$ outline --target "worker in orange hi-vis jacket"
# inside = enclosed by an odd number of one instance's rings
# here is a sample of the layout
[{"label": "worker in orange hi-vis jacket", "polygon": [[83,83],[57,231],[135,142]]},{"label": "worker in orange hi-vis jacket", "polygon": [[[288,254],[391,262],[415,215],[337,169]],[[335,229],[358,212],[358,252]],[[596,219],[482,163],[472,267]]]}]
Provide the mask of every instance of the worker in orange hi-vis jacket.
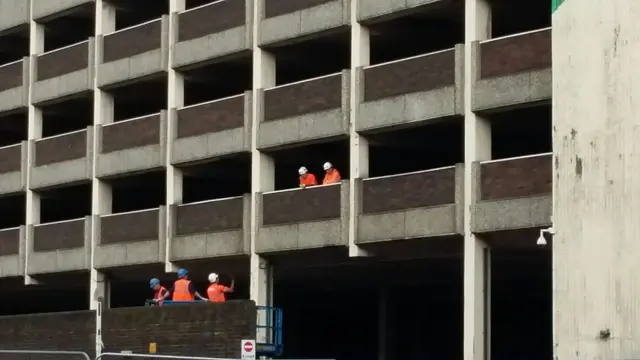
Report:
[{"label": "worker in orange hi-vis jacket", "polygon": [[193,284],[188,278],[188,271],[185,269],[179,269],[177,274],[178,278],[169,292],[164,295],[159,299],[153,299],[157,303],[166,299],[170,296],[172,301],[181,302],[185,302],[194,301],[196,298],[202,300],[208,300],[199,294],[195,288]]},{"label": "worker in orange hi-vis jacket", "polygon": [[333,165],[329,162],[325,162],[323,166],[323,168],[325,171],[325,175],[322,183],[323,185],[327,184],[331,184],[338,183],[341,181],[341,177],[339,171],[333,167]]},{"label": "worker in orange hi-vis jacket", "polygon": [[169,291],[164,287],[160,284],[160,280],[156,278],[154,278],[150,280],[150,287],[154,292],[154,298],[153,296],[154,301],[158,306],[162,306],[163,304],[162,298],[163,299],[165,295],[167,295]]},{"label": "worker in orange hi-vis jacket", "polygon": [[219,276],[215,273],[211,273],[208,277],[210,284],[207,290],[207,294],[210,302],[225,302],[226,298],[225,293],[233,293],[235,285],[235,281],[232,277],[231,283],[229,287],[223,285],[219,283]]},{"label": "worker in orange hi-vis jacket", "polygon": [[308,172],[307,168],[303,166],[299,168],[299,184],[300,188],[304,188],[308,186],[312,186],[317,185],[317,181],[316,176],[312,173]]}]

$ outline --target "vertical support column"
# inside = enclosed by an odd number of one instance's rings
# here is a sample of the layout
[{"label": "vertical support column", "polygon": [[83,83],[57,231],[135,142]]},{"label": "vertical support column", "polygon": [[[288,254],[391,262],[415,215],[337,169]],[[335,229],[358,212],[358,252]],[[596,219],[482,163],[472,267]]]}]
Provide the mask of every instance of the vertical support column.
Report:
[{"label": "vertical support column", "polygon": [[369,29],[361,25],[357,20],[358,6],[360,0],[352,0],[350,12],[351,32],[350,101],[350,124],[349,128],[350,136],[350,167],[349,218],[349,257],[369,256],[368,252],[356,245],[358,224],[358,209],[357,202],[359,189],[357,188],[355,179],[361,178],[365,178],[369,176],[369,148],[368,141],[356,131],[356,123],[358,116],[358,106],[360,102],[361,92],[361,87],[358,69],[360,67],[369,65],[370,61],[370,42]]},{"label": "vertical support column", "polygon": [[471,209],[476,200],[475,172],[473,164],[478,161],[489,160],[491,156],[491,128],[488,122],[475,114],[472,110],[473,91],[477,77],[477,54],[473,50],[474,42],[490,38],[491,22],[491,9],[488,0],[465,0],[465,51],[464,70],[466,78],[464,83],[465,137],[464,235],[464,319],[463,356],[464,360],[484,360],[489,359],[489,348],[490,340],[488,332],[489,316],[487,295],[487,270],[490,263],[488,255],[489,250],[484,242],[475,234],[471,232]]},{"label": "vertical support column", "polygon": [[[35,80],[37,68],[35,59],[37,55],[44,52],[44,26],[31,19],[30,24],[30,37],[29,50],[30,58],[29,65],[30,81],[28,95],[28,153],[27,157],[28,161],[26,185],[26,224],[28,229],[30,225],[35,225],[40,223],[40,198],[38,194],[30,189],[31,177],[33,164],[35,157],[35,147],[34,141],[42,137],[42,111],[32,103],[32,85]],[[24,264],[25,268],[25,285],[37,284],[37,281],[28,274],[28,269],[29,255],[33,250],[33,237],[28,235],[26,246],[25,260]],[[33,8],[32,2],[30,7]]]},{"label": "vertical support column", "polygon": [[[274,190],[275,166],[273,159],[268,155],[258,150],[258,131],[263,109],[261,90],[267,88],[275,86],[275,59],[273,55],[263,50],[258,46],[259,40],[259,26],[263,12],[263,1],[258,0],[254,2],[253,17],[253,73],[252,96],[252,134],[251,199],[251,224],[250,289],[250,298],[255,301],[257,305],[271,306],[273,302],[273,268],[269,261],[255,252],[259,220],[259,213],[257,198],[258,193]],[[260,329],[257,333],[257,342],[264,342],[268,340],[268,332],[264,329]],[[265,322],[264,314],[258,314],[257,322],[261,323]]]},{"label": "vertical support column", "polygon": [[114,103],[112,95],[98,87],[98,75],[99,67],[102,61],[102,36],[116,30],[116,10],[114,6],[104,0],[96,0],[95,28],[96,44],[94,63],[96,67],[94,71],[94,111],[93,116],[94,132],[92,180],[92,216],[90,274],[90,308],[96,312],[96,357],[100,355],[104,346],[102,340],[102,311],[110,306],[110,286],[104,273],[99,271],[95,267],[95,251],[99,237],[100,231],[98,218],[102,215],[112,213],[112,192],[109,184],[97,178],[97,167],[101,144],[102,126],[114,122]]},{"label": "vertical support column", "polygon": [[[171,157],[175,136],[177,109],[184,106],[184,76],[173,68],[173,55],[170,53],[168,57],[168,91],[167,95],[168,103],[168,119],[166,155],[166,203],[169,209],[174,205],[182,204],[183,199],[183,175],[181,170],[171,164]],[[170,0],[170,12],[169,39],[170,48],[173,49],[173,45],[177,42],[178,20],[178,12],[185,10],[185,0]],[[170,261],[171,251],[171,246],[173,235],[173,218],[175,215],[173,211],[168,211],[166,219],[165,266],[165,272],[170,273],[177,272],[178,266],[174,264]]]}]

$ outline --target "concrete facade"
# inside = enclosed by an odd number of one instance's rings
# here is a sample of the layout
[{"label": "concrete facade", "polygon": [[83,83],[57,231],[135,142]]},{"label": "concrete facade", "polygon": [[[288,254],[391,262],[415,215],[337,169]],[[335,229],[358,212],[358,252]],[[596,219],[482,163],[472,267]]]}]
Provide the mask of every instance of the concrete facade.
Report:
[{"label": "concrete facade", "polygon": [[[171,0],[171,13],[146,23],[115,32],[114,9],[106,2],[96,0],[96,30],[94,36],[81,43],[44,54],[42,25],[35,20],[87,2],[32,0],[30,7],[30,56],[15,63],[0,65],[0,116],[18,108],[28,111],[29,141],[0,149],[0,194],[25,193],[27,220],[23,227],[0,230],[0,277],[23,276],[26,284],[34,284],[38,275],[78,271],[91,272],[91,309],[106,291],[102,270],[144,264],[160,264],[170,273],[178,261],[239,255],[250,258],[250,298],[260,305],[271,304],[270,254],[331,247],[346,249],[351,257],[368,256],[368,245],[400,243],[410,239],[444,239],[464,244],[464,360],[485,359],[487,335],[484,323],[487,317],[486,288],[488,234],[504,230],[535,229],[551,224],[552,153],[492,161],[490,128],[481,111],[551,101],[551,28],[493,39],[488,32],[492,9],[484,0],[465,0],[465,41],[443,50],[370,66],[368,29],[360,21],[435,5],[444,1],[344,0],[324,1],[224,0],[185,11],[184,0]],[[383,177],[369,177],[367,141],[362,133],[460,119],[464,121],[464,162],[451,166]],[[331,137],[350,141],[349,178],[337,184],[308,189],[274,190],[274,160],[264,151],[320,141]],[[351,33],[350,67],[334,74],[276,86],[274,57],[261,47],[315,36],[321,32],[348,28]],[[243,196],[184,204],[182,200],[182,175],[178,165],[242,153],[251,156],[251,192]],[[179,68],[249,52],[253,61],[252,87],[242,94],[184,107],[184,83]],[[166,205],[153,209],[113,214],[107,179],[156,169],[166,171]],[[114,123],[114,104],[108,90],[131,81],[167,76],[168,107],[161,112]],[[92,211],[89,217],[41,225],[39,190],[74,182],[92,183]],[[93,126],[78,131],[43,139],[41,106],[83,93],[94,94]],[[0,30],[18,25],[25,1],[1,1],[14,16],[0,6]],[[225,20],[195,29],[192,23],[219,16]],[[46,64],[56,62],[56,56],[72,60],[64,68]],[[189,124],[204,124],[203,116],[215,119],[198,128]]]},{"label": "concrete facade", "polygon": [[[637,139],[638,130],[637,105],[634,99],[639,90],[640,75],[635,66],[638,56],[638,24],[633,20],[640,10],[636,2],[627,0],[608,3],[597,1],[578,2],[569,0],[563,2],[553,14],[553,74],[554,162],[553,221],[557,232],[553,246],[555,347],[559,359],[631,359],[640,356],[640,333],[635,325],[639,319],[638,305],[640,280],[634,275],[638,270],[637,213],[639,204],[636,183],[638,175],[636,158],[639,150]],[[588,51],[582,44],[598,44],[598,51]]]}]

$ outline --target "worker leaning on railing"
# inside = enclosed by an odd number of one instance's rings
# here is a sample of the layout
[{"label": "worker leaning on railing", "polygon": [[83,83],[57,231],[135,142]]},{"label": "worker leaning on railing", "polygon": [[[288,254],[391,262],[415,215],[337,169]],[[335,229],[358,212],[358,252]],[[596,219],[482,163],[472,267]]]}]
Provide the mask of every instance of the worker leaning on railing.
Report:
[{"label": "worker leaning on railing", "polygon": [[150,280],[150,286],[151,288],[154,292],[154,303],[160,306],[162,306],[164,302],[161,300],[163,300],[165,295],[169,296],[168,295],[169,291],[164,287],[160,284],[160,280],[156,278],[154,278]]},{"label": "worker leaning on railing", "polygon": [[195,288],[193,284],[188,278],[188,271],[185,269],[178,269],[178,280],[176,280],[171,290],[166,293],[159,298],[152,300],[156,303],[160,303],[165,300],[170,296],[172,297],[172,301],[193,301],[197,298],[201,300],[208,300],[208,299],[200,295]]}]

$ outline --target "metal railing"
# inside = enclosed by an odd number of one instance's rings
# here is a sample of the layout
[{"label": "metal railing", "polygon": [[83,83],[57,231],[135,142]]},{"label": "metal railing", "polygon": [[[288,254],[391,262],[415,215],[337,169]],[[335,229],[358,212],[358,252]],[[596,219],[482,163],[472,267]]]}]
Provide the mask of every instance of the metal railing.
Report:
[{"label": "metal railing", "polygon": [[122,352],[121,353],[109,352],[105,352],[97,356],[95,360],[99,360],[105,357],[109,357],[134,358],[157,359],[162,359],[185,360],[236,360],[238,359],[226,358],[200,357],[171,355],[145,354],[138,354]]},{"label": "metal railing", "polygon": [[[76,351],[56,351],[34,350],[0,350],[0,354],[23,355],[50,355],[79,356],[87,360],[92,360],[86,352]],[[66,357],[65,360],[69,360]]]}]

